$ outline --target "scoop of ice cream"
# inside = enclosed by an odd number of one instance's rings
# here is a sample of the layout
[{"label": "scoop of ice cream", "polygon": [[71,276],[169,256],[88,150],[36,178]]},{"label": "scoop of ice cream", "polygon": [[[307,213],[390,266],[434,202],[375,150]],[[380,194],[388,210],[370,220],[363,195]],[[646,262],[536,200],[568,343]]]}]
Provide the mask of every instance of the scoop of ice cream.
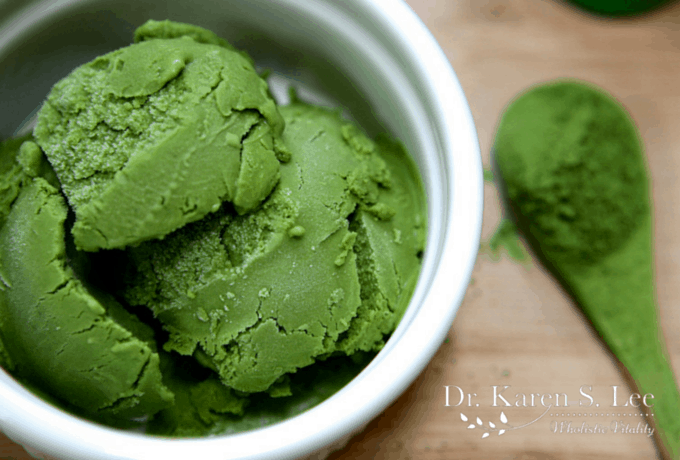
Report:
[{"label": "scoop of ice cream", "polygon": [[247,215],[237,215],[227,204],[219,211],[181,229],[162,240],[149,242],[128,250],[131,267],[123,295],[131,305],[148,306],[170,335],[164,349],[195,356],[200,362],[216,371],[227,386],[247,393],[267,390],[281,377],[332,353],[350,354],[360,350],[380,350],[386,335],[392,332],[409,299],[419,271],[424,231],[424,202],[418,174],[401,146],[383,137],[376,144],[335,112],[298,103],[280,109],[287,126],[283,136],[293,158],[281,167],[281,181],[260,209]]},{"label": "scoop of ice cream", "polygon": [[167,22],[149,22],[136,31],[137,43],[102,56],[78,68],[54,86],[40,111],[34,135],[46,154],[76,215],[73,233],[77,248],[90,251],[106,248],[118,248],[163,236],[218,209],[224,200],[231,202],[239,213],[252,210],[271,192],[279,177],[279,160],[286,160],[286,152],[279,140],[284,124],[265,82],[255,71],[251,61],[212,33],[199,27]]},{"label": "scoop of ice cream", "polygon": [[153,332],[106,294],[90,291],[76,276],[70,266],[66,251],[64,223],[67,217],[67,207],[59,191],[42,178],[38,177],[23,184],[0,231],[0,320],[2,327],[2,341],[11,360],[10,367],[16,375],[42,390],[92,414],[130,418],[152,414],[172,403],[173,395],[162,383],[158,355],[154,350]]},{"label": "scoop of ice cream", "polygon": [[[41,177],[50,182],[53,186],[58,187],[58,182],[56,177],[40,148],[32,140],[32,136],[28,135],[18,138],[8,139],[0,143],[0,227],[3,226],[21,189],[35,177]],[[5,348],[3,334],[3,315],[0,313],[0,366],[10,370],[14,369],[14,363]],[[0,304],[5,304],[4,290],[0,289]]]}]

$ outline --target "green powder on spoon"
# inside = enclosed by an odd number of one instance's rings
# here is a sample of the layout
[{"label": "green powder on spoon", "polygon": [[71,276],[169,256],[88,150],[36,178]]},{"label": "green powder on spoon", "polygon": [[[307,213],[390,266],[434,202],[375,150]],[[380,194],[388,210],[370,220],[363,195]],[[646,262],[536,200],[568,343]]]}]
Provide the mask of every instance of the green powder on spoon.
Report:
[{"label": "green powder on spoon", "polygon": [[637,386],[639,394],[654,394],[653,420],[656,424],[660,450],[675,458],[680,457],[680,398],[659,328],[654,290],[652,221],[648,177],[641,142],[634,124],[625,110],[607,93],[590,85],[570,80],[560,80],[532,88],[511,103],[501,119],[495,143],[495,156],[517,224],[541,259],[573,296],[615,355],[627,369]]}]

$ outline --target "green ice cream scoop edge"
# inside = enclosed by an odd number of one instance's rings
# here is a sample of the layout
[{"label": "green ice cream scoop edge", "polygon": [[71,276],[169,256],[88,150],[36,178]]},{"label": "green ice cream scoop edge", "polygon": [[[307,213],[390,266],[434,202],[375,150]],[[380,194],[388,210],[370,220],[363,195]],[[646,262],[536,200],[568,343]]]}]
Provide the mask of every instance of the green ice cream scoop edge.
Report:
[{"label": "green ice cream scoop edge", "polygon": [[604,91],[591,85],[572,80],[561,80],[534,87],[522,94],[508,106],[499,123],[494,152],[512,210],[516,213],[518,226],[543,261],[574,298],[612,351],[628,370],[641,394],[650,393],[659,396],[654,409],[660,449],[675,458],[680,457],[680,398],[659,327],[654,294],[652,223],[648,180],[641,141],[634,123],[623,107]]},{"label": "green ice cream scoop edge", "polygon": [[211,31],[205,29],[191,24],[181,23],[168,20],[157,21],[152,19],[147,21],[141,26],[136,29],[134,33],[134,42],[138,43],[143,41],[162,38],[167,39],[189,37],[198,43],[210,44],[220,46],[234,51],[238,51],[230,44],[225,40],[221,38]]},{"label": "green ice cream scoop edge", "polygon": [[252,210],[269,194],[279,178],[280,137],[284,124],[265,82],[257,75],[250,60],[210,32],[195,26],[165,21],[162,28],[148,23],[139,29],[140,42],[102,56],[78,68],[55,85],[39,113],[35,136],[58,175],[64,192],[75,211],[74,237],[78,248],[90,251],[123,247],[163,236],[214,211],[225,201],[230,201],[241,212]]},{"label": "green ice cream scoop edge", "polygon": [[[158,356],[149,344],[134,335],[120,324],[134,321],[122,308],[107,297],[94,297],[76,277],[67,264],[64,224],[67,213],[66,205],[58,191],[42,178],[37,178],[22,188],[0,233],[0,260],[2,283],[0,309],[3,342],[13,363],[12,371],[42,390],[97,417],[117,417],[126,419],[150,415],[172,404],[173,394],[162,384]],[[113,320],[113,309],[119,309],[115,313],[122,321]]]},{"label": "green ice cream scoop edge", "polygon": [[[0,228],[4,225],[13,204],[16,200],[22,188],[36,177],[40,177],[46,180],[56,188],[59,184],[57,179],[43,153],[33,141],[31,134],[18,138],[10,139],[0,142]],[[3,318],[0,314],[0,365],[10,371],[14,369],[14,363],[5,348],[2,337]],[[0,295],[0,302],[5,302],[4,291]]]}]

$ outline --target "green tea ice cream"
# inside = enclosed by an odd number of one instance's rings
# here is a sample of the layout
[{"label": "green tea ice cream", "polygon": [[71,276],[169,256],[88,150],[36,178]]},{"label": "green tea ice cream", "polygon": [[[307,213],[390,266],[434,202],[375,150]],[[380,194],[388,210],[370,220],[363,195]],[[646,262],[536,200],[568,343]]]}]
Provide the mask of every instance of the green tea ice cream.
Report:
[{"label": "green tea ice cream", "polygon": [[297,101],[278,108],[250,59],[210,32],[188,24],[150,21],[135,32],[136,43],[87,63],[56,84],[41,109],[33,136],[4,143],[0,166],[0,364],[22,382],[76,414],[117,426],[144,417],[148,433],[176,436],[196,436],[254,428],[292,416],[321,401],[346,383],[384,344],[404,312],[417,282],[425,238],[425,203],[418,172],[401,144],[384,135],[373,140],[335,111]]},{"label": "green tea ice cream", "polygon": [[252,210],[270,193],[278,178],[279,159],[285,159],[285,150],[277,144],[284,125],[265,84],[255,71],[249,59],[209,32],[192,26],[151,22],[136,31],[137,43],[102,56],[76,69],[53,88],[40,112],[34,134],[52,164],[76,217],[73,231],[76,247],[88,251],[116,248],[163,236],[216,210],[224,200],[231,202],[239,213]]},{"label": "green tea ice cream", "polygon": [[[39,149],[29,140],[17,151],[10,146],[4,150],[3,164],[8,165],[14,160],[14,166],[4,178],[2,198],[8,201],[14,195],[11,208],[0,231],[0,276],[2,282],[0,296],[0,322],[5,366],[20,373],[21,377],[47,392],[97,416],[139,417],[155,412],[171,403],[174,396],[162,383],[152,331],[129,314],[111,297],[103,293],[97,296],[86,288],[76,276],[67,261],[64,225],[68,210],[59,190],[38,174],[47,168]],[[44,174],[49,179],[54,177],[50,174]],[[131,331],[138,332],[138,338]]]},{"label": "green tea ice cream", "polygon": [[170,335],[163,348],[183,354],[192,354],[216,371],[225,384],[242,392],[266,391],[280,376],[312,363],[317,356],[338,352],[350,354],[357,350],[375,350],[382,345],[384,335],[392,331],[408,301],[418,273],[419,257],[423,242],[422,198],[417,179],[402,148],[387,140],[375,144],[334,112],[300,103],[281,108],[287,127],[283,137],[292,153],[292,160],[281,167],[281,180],[275,191],[258,210],[242,217],[226,208],[161,240],[147,243],[128,251],[134,269],[122,294],[130,304],[151,307]]}]

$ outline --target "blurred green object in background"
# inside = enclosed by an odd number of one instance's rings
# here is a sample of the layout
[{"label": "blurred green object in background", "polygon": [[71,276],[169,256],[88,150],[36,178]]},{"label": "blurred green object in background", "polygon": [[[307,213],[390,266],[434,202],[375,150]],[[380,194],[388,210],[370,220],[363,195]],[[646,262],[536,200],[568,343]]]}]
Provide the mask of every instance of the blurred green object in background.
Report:
[{"label": "blurred green object in background", "polygon": [[569,0],[569,2],[574,4],[593,13],[604,16],[628,16],[645,13],[666,4],[670,3],[674,0]]}]

